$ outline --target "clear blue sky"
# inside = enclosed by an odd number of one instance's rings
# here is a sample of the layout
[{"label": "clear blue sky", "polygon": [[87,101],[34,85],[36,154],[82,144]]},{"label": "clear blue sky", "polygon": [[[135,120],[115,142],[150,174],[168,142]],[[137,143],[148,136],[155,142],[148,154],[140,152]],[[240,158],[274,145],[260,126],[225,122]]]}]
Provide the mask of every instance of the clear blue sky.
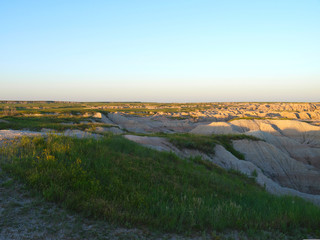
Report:
[{"label": "clear blue sky", "polygon": [[144,1],[126,0],[82,1],[60,0],[48,1],[20,0],[0,1],[0,99],[99,101],[158,101],[162,102],[219,101],[320,101],[320,0],[207,0],[178,0]]}]

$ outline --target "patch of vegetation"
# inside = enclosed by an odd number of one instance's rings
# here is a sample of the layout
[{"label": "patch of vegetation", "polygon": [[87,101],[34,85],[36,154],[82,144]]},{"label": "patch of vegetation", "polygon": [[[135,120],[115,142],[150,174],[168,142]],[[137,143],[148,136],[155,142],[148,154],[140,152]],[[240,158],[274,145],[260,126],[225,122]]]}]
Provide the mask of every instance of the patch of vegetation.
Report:
[{"label": "patch of vegetation", "polygon": [[[31,138],[22,138],[18,141],[12,141],[4,144],[0,151],[2,157],[0,161],[1,168],[16,177],[41,193],[47,200],[56,202],[69,209],[81,212],[88,216],[104,218],[111,222],[119,223],[124,225],[145,226],[162,230],[180,232],[236,229],[246,231],[259,230],[288,232],[303,229],[313,233],[319,228],[320,220],[320,208],[299,198],[286,196],[280,197],[269,194],[247,177],[234,171],[228,172],[212,164],[205,163],[199,158],[187,160],[181,159],[172,153],[160,152],[145,148],[120,136],[109,136],[98,140],[90,139],[79,139],[50,135],[47,139],[39,137]],[[207,141],[207,139],[202,139],[198,141]]]},{"label": "patch of vegetation", "polygon": [[214,149],[216,144],[220,144],[227,150],[233,154],[236,158],[244,160],[245,159],[243,154],[238,151],[233,147],[232,140],[239,140],[246,139],[254,141],[261,140],[255,137],[242,134],[217,135],[207,135],[185,134],[157,134],[168,138],[170,142],[180,149],[185,149],[183,148],[197,150],[210,155],[214,155],[215,153]]},{"label": "patch of vegetation", "polygon": [[216,143],[212,138],[211,136],[197,135],[184,133],[186,134],[166,134],[165,137],[174,145],[178,148],[181,149],[185,149],[183,148],[197,150],[209,154],[214,155],[215,151],[214,150]]},{"label": "patch of vegetation", "polygon": [[8,121],[8,123],[4,122],[0,122],[0,129],[6,129],[19,130],[26,129],[35,131],[39,131],[43,128],[54,129],[52,130],[63,131],[69,129],[75,129],[82,130],[89,129],[93,130],[97,127],[111,127],[111,125],[100,123],[80,123],[83,121],[87,121],[87,119],[85,118],[72,116],[68,117],[61,117],[57,116],[53,117],[46,116],[32,117],[20,117],[17,116],[13,117],[5,117],[1,119]]}]

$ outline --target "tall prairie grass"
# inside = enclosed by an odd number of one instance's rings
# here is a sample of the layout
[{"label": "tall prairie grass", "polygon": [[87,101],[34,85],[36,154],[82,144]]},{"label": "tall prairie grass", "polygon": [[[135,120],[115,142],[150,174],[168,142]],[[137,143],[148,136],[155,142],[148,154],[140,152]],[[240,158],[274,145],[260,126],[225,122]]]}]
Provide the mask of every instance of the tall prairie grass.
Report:
[{"label": "tall prairie grass", "polygon": [[243,230],[254,229],[275,230],[284,232],[304,228],[312,232],[316,231],[320,225],[320,208],[301,199],[287,196],[279,197],[270,194],[256,184],[254,180],[236,172],[228,172],[210,163],[206,163],[197,159],[181,159],[172,153],[160,152],[143,147],[120,136],[106,136],[101,139],[78,139],[51,135],[46,138],[36,137],[10,141],[2,144],[0,165],[3,169],[42,194],[45,199],[55,202],[69,209],[80,212],[88,216],[102,218],[110,222],[126,225],[145,226],[162,230],[178,232],[235,229]]}]

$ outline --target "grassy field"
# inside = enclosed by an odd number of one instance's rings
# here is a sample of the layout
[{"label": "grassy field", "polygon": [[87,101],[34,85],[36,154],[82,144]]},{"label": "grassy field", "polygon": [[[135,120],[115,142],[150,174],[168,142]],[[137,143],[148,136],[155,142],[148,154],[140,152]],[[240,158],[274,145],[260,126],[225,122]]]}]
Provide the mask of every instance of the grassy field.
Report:
[{"label": "grassy field", "polygon": [[101,218],[125,226],[135,226],[182,233],[198,231],[221,231],[229,229],[234,229],[246,231],[257,230],[278,231],[291,233],[299,231],[312,233],[313,236],[319,236],[320,216],[320,209],[312,204],[301,199],[293,197],[278,197],[270,194],[256,184],[253,179],[233,171],[228,172],[214,165],[197,158],[193,159],[181,159],[174,154],[147,149],[120,136],[109,135],[99,140],[89,139],[77,139],[51,135],[46,139],[38,137],[34,138],[23,138],[19,141],[11,141],[4,144],[1,149],[1,168],[27,184],[31,188],[40,192],[45,199],[55,202],[69,209],[80,212],[87,216]]},{"label": "grassy field", "polygon": [[51,129],[59,131],[63,131],[69,129],[76,129],[81,130],[90,129],[90,128],[94,130],[95,127],[110,127],[111,125],[106,124],[97,122],[93,123],[86,118],[77,116],[51,116],[25,117],[10,116],[1,118],[1,119],[8,122],[0,122],[0,129],[7,129],[20,130],[24,129],[36,131],[40,131],[43,128]]},{"label": "grassy field", "polygon": [[90,112],[121,112],[134,115],[142,116],[146,116],[155,114],[158,112],[172,113],[179,112],[187,112],[193,111],[206,110],[216,106],[216,104],[204,103],[194,103],[190,104],[178,103],[153,103],[127,102],[104,102],[88,102],[84,103],[78,102],[71,102],[67,103],[61,102],[23,102],[19,103],[13,102],[0,102],[0,116],[20,116],[26,114],[50,114],[54,113],[73,114],[83,113]]}]

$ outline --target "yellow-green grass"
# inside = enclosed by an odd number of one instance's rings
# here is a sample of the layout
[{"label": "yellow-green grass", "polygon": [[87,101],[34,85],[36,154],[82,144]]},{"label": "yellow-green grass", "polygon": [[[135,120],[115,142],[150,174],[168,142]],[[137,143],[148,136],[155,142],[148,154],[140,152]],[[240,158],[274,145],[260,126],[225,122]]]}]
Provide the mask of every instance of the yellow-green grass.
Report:
[{"label": "yellow-green grass", "polygon": [[67,117],[65,116],[46,116],[32,117],[34,116],[27,117],[23,117],[12,116],[8,117],[0,118],[7,122],[0,122],[0,130],[6,129],[19,130],[25,129],[28,130],[39,131],[43,128],[51,129],[59,131],[70,129],[76,129],[81,130],[90,129],[94,130],[95,127],[109,127],[112,125],[98,122],[93,123],[89,122],[87,118],[72,116]]},{"label": "yellow-green grass", "polygon": [[273,196],[257,185],[254,180],[236,172],[229,172],[201,159],[181,159],[172,153],[160,152],[145,148],[120,136],[114,136],[110,135],[98,140],[90,139],[77,139],[51,135],[46,138],[23,138],[18,141],[11,141],[2,145],[0,166],[3,169],[42,194],[47,200],[56,202],[66,208],[80,212],[88,216],[103,218],[110,222],[126,225],[145,226],[154,229],[177,232],[196,231],[205,231],[235,229],[247,231],[253,229],[288,232],[300,229],[305,229],[315,235],[320,223],[320,208],[299,198],[287,196],[283,197]]}]

